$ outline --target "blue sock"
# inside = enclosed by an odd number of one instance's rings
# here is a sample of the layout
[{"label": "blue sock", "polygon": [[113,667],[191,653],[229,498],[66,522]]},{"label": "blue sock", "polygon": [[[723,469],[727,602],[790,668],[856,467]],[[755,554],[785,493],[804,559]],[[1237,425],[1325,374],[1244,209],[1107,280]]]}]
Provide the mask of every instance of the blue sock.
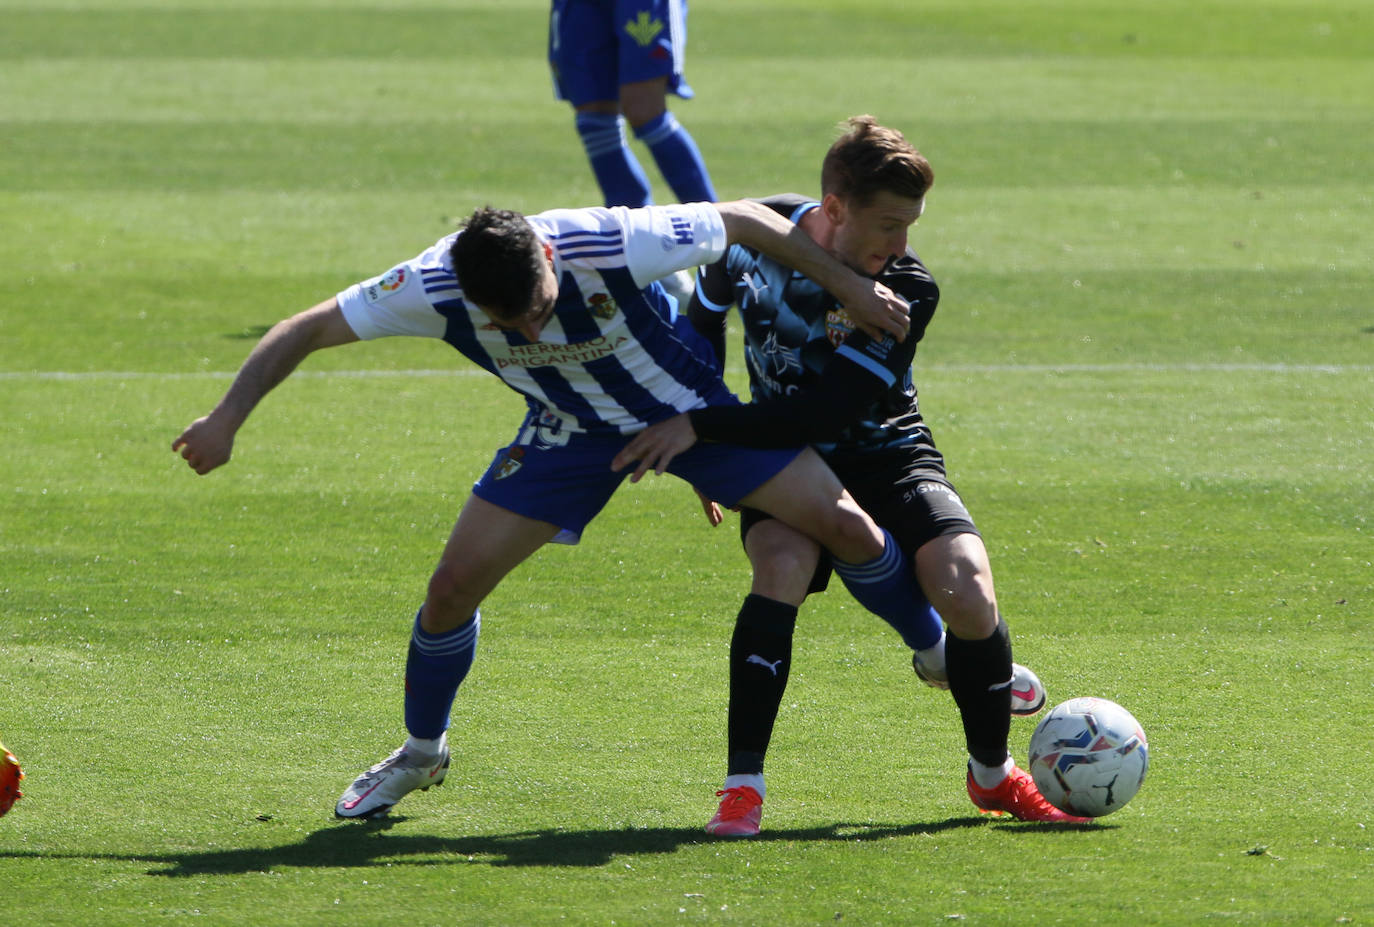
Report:
[{"label": "blue sock", "polygon": [[868,610],[881,617],[896,629],[912,650],[922,650],[937,644],[943,631],[943,623],[921,589],[907,559],[891,534],[884,530],[885,545],[883,553],[877,558],[866,563],[854,564],[833,560],[834,570],[856,600]]},{"label": "blue sock", "polygon": [[635,130],[635,136],[648,147],[665,179],[680,202],[715,202],[717,198],[704,161],[692,137],[670,112],[665,110],[660,116]]},{"label": "blue sock", "polygon": [[438,738],[449,727],[449,717],[458,687],[472,666],[480,627],[480,611],[475,611],[471,621],[451,631],[436,635],[425,632],[420,626],[420,614],[417,613],[408,652],[405,675],[405,722],[407,730],[413,737],[428,739]]},{"label": "blue sock", "polygon": [[638,207],[652,203],[649,181],[626,141],[623,120],[619,115],[596,113],[577,113],[575,120],[576,129],[581,138],[595,176],[604,196],[606,206]]}]

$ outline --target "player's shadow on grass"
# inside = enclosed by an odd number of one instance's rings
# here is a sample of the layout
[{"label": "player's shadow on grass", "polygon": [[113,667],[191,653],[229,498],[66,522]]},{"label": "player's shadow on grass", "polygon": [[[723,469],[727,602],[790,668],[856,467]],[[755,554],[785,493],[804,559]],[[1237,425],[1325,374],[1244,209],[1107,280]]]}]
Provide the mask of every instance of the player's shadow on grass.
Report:
[{"label": "player's shadow on grass", "polygon": [[[299,843],[270,848],[170,854],[142,859],[170,864],[170,868],[149,871],[153,875],[190,876],[265,871],[282,867],[354,867],[380,864],[429,866],[465,862],[499,866],[557,866],[594,867],[606,865],[616,857],[671,853],[684,846],[719,842],[698,828],[621,828],[606,830],[572,830],[550,829],[492,835],[451,837],[432,835],[387,833],[406,820],[405,816],[362,822],[350,822],[315,831]],[[823,828],[766,831],[754,840],[785,841],[866,841],[929,833],[977,825],[977,819],[954,819],[943,823],[899,826],[838,824]]]},{"label": "player's shadow on grass", "polygon": [[[349,822],[316,830],[300,842],[273,847],[152,854],[70,854],[70,858],[110,860],[154,864],[148,875],[179,877],[267,872],[282,868],[340,868],[391,865],[435,866],[465,863],[498,866],[604,866],[616,858],[672,853],[685,846],[737,843],[734,839],[711,837],[698,828],[620,828],[608,830],[535,830],[505,834],[452,837],[387,833],[408,818],[399,816],[372,821]],[[823,827],[767,830],[742,842],[833,842],[858,843],[938,833],[991,825],[1026,834],[1101,830],[1102,824],[1076,825],[1031,824],[969,816],[937,822],[901,825],[839,823]],[[35,852],[0,852],[0,858],[53,858],[65,855]]]},{"label": "player's shadow on grass", "polygon": [[[379,865],[452,865],[459,862],[501,866],[552,866],[599,867],[617,858],[672,853],[682,847],[725,842],[696,828],[620,828],[608,830],[572,830],[548,829],[493,835],[451,837],[389,833],[405,816],[365,822],[350,822],[317,830],[298,843],[268,848],[190,852],[129,858],[167,866],[150,870],[148,874],[177,877],[269,871],[284,867],[357,867]],[[931,834],[986,825],[990,821],[980,817],[959,817],[940,822],[901,825],[840,823],[825,827],[767,830],[748,842],[864,842]],[[1018,825],[1026,832],[1065,831],[1064,826]]]}]

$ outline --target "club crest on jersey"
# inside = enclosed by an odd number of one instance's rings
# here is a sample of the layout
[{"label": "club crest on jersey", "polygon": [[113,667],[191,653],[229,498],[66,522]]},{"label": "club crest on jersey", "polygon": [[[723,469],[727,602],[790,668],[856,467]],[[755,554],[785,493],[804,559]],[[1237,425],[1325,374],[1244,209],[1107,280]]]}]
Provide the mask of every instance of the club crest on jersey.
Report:
[{"label": "club crest on jersey", "polygon": [[512,447],[507,450],[497,467],[495,479],[499,480],[511,476],[523,466],[524,449],[519,447]]},{"label": "club crest on jersey", "polygon": [[614,317],[618,310],[618,306],[615,300],[607,293],[595,293],[588,299],[587,306],[588,310],[596,317],[602,320],[608,320]]},{"label": "club crest on jersey", "polygon": [[403,289],[409,280],[409,276],[405,267],[395,267],[380,277],[366,283],[362,288],[364,296],[368,302],[374,303]]},{"label": "club crest on jersey", "polygon": [[843,309],[835,309],[827,312],[825,321],[827,338],[835,346],[840,346],[855,329],[854,323]]}]

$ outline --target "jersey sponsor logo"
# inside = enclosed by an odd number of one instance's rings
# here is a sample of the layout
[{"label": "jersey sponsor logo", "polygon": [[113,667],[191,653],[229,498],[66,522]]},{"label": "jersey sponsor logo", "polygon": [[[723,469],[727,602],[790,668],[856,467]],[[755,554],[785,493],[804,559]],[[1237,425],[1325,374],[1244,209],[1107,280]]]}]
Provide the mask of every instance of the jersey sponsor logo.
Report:
[{"label": "jersey sponsor logo", "polygon": [[668,224],[665,229],[661,218],[655,222],[660,245],[665,252],[671,251],[678,246],[690,246],[695,242],[694,230],[690,220],[677,216],[673,216],[668,218]]},{"label": "jersey sponsor logo", "polygon": [[637,19],[626,21],[624,28],[626,33],[642,47],[646,47],[653,43],[666,26],[662,20],[652,16],[648,11],[639,11]]},{"label": "jersey sponsor logo", "polygon": [[677,244],[686,246],[691,245],[694,241],[694,237],[692,225],[688,220],[678,217],[673,217],[671,221],[674,238]]},{"label": "jersey sponsor logo", "polygon": [[952,503],[967,512],[967,510],[962,501],[952,488],[942,483],[927,481],[919,484],[912,489],[906,491],[903,496],[904,502],[911,502],[916,496],[934,493],[944,493]]},{"label": "jersey sponsor logo", "polygon": [[871,341],[864,346],[863,353],[873,358],[881,363],[885,362],[895,346],[895,340],[889,336],[880,341]]},{"label": "jersey sponsor logo", "polygon": [[619,308],[615,300],[607,293],[595,293],[587,300],[587,308],[594,316],[602,320],[608,320],[614,317]]},{"label": "jersey sponsor logo", "polygon": [[758,370],[756,366],[752,369],[752,376],[758,387],[768,396],[785,396],[792,395],[800,391],[801,387],[797,384],[785,384],[770,376]]},{"label": "jersey sponsor logo", "polygon": [[507,345],[505,357],[491,352],[498,369],[513,367],[538,367],[568,364],[585,364],[612,354],[629,340],[627,335],[605,336],[574,344],[560,344],[540,342],[526,345]]},{"label": "jersey sponsor logo", "polygon": [[364,284],[362,288],[363,294],[368,302],[375,303],[401,290],[408,282],[410,278],[405,267],[395,267],[382,276]]},{"label": "jersey sponsor logo", "polygon": [[836,347],[840,346],[855,329],[854,323],[844,310],[838,308],[826,312],[825,324],[827,339]]}]

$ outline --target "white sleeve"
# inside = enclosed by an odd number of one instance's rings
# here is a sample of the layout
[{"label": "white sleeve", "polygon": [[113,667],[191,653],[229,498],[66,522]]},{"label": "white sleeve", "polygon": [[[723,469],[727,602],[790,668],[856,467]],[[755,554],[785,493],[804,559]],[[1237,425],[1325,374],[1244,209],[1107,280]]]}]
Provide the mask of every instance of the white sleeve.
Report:
[{"label": "white sleeve", "polygon": [[337,294],[337,300],[347,323],[362,341],[394,335],[442,337],[446,329],[446,319],[430,304],[414,260],[397,265],[382,275],[356,284]]},{"label": "white sleeve", "polygon": [[626,233],[625,252],[627,265],[636,283],[641,287],[676,271],[714,262],[722,256],[728,244],[724,222],[713,203],[703,202],[646,207],[617,211],[624,220]]}]

